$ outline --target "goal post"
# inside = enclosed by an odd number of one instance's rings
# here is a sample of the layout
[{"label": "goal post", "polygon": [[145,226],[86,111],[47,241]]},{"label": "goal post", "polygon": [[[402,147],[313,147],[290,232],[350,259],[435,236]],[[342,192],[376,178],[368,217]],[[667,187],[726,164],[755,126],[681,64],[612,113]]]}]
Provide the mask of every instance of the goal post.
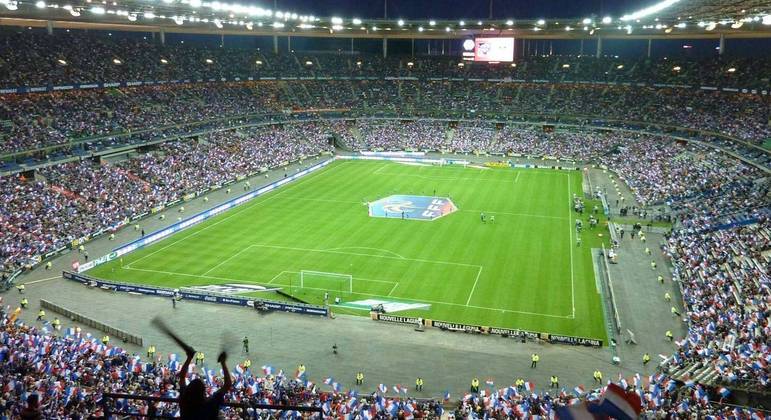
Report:
[{"label": "goal post", "polygon": [[307,270],[301,270],[299,274],[300,278],[299,283],[300,288],[323,290],[334,291],[338,291],[342,293],[353,293],[352,286],[352,275],[348,274]]}]

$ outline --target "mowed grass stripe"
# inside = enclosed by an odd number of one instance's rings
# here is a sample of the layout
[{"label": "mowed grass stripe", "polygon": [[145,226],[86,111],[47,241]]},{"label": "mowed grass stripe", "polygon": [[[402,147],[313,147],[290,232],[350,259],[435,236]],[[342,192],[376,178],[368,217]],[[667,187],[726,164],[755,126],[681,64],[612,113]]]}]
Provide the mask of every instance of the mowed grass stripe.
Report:
[{"label": "mowed grass stripe", "polygon": [[[100,277],[172,287],[229,283],[230,279],[261,284],[296,285],[299,270],[333,271],[371,280],[354,281],[355,294],[346,300],[392,295],[393,300],[432,303],[429,311],[411,311],[403,314],[450,321],[603,338],[605,334],[589,249],[601,240],[592,234],[583,234],[584,246],[574,250],[575,297],[571,296],[570,253],[573,218],[567,186],[570,179],[572,191],[581,192],[581,172],[522,169],[480,169],[456,167],[413,166],[382,162],[335,162],[330,167],[140,251],[123,258],[137,270],[120,269],[118,261],[96,268],[90,274]],[[451,196],[461,210],[431,222],[370,218],[362,200],[373,200],[393,194],[432,195],[435,189],[438,196]],[[488,215],[496,213],[496,224],[481,224],[478,213],[469,210],[484,210]],[[313,302],[321,302],[323,291],[304,290],[301,297]],[[480,266],[484,267],[472,296],[468,299]],[[575,318],[572,313],[572,299],[576,300]],[[400,262],[398,255],[410,260]]]}]

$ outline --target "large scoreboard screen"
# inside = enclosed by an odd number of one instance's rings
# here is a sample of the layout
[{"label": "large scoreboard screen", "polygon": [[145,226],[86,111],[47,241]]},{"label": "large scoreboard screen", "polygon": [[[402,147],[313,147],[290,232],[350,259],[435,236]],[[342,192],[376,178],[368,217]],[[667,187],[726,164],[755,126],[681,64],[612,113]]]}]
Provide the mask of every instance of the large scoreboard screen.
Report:
[{"label": "large scoreboard screen", "polygon": [[465,59],[473,59],[473,61],[496,62],[511,62],[514,58],[514,38],[507,38],[497,37],[495,38],[475,38],[474,40],[468,39],[463,44],[464,51],[463,55]]}]

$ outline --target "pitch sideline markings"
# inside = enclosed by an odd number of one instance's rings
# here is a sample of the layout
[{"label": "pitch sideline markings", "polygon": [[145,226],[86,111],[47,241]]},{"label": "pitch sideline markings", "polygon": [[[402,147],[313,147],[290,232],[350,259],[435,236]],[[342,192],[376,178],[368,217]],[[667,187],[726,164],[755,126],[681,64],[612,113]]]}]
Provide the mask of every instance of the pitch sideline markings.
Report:
[{"label": "pitch sideline markings", "polygon": [[[126,266],[126,268],[131,268],[131,265],[147,258],[173,246],[212,227],[216,226],[242,212],[269,201],[278,196],[302,184],[302,181],[307,181],[318,177],[304,177],[295,182],[285,188],[279,188],[275,194],[267,196],[265,199],[256,201],[251,203],[245,204],[239,209],[231,209],[222,214],[232,213],[218,221],[202,228],[167,245],[155,251],[130,262]],[[343,166],[346,162],[341,162],[341,163],[316,173],[316,175],[328,174],[333,169]]]},{"label": "pitch sideline markings", "polygon": [[[575,281],[574,270],[573,233],[573,224],[571,220],[572,212],[570,207],[568,207],[569,215],[568,214],[570,242],[569,244],[570,250],[571,278],[571,291],[572,313],[572,317],[575,318],[575,287],[574,285]],[[571,181],[569,172],[565,174],[568,180],[568,188],[569,204],[572,204]]]},{"label": "pitch sideline markings", "polygon": [[232,282],[244,282],[261,284],[261,282],[257,282],[252,279],[235,279],[231,278],[214,276],[193,274],[165,271],[160,270],[146,269],[125,266],[121,268],[128,270],[147,272],[159,274],[164,274],[174,276],[180,276],[189,277],[210,279],[217,280],[222,280]]},{"label": "pitch sideline markings", "polygon": [[535,214],[507,212],[503,211],[485,210],[465,209],[461,209],[457,211],[463,212],[467,212],[482,213],[482,212],[492,214],[504,214],[509,215],[526,217],[541,218],[561,220],[565,220],[565,217],[552,216]]},{"label": "pitch sideline markings", "polygon": [[466,304],[466,306],[468,306],[475,290],[483,268],[483,266],[479,266],[479,269],[477,274],[473,285],[468,297]]}]

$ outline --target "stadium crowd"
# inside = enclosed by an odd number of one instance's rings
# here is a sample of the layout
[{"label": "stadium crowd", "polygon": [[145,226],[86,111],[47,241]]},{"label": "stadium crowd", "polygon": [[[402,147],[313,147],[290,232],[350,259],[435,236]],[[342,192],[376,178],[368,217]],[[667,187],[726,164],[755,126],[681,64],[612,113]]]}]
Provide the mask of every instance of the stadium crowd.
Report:
[{"label": "stadium crowd", "polygon": [[[176,354],[145,358],[100,341],[74,327],[64,329],[46,321],[39,326],[26,325],[17,320],[20,308],[13,310],[7,306],[0,309],[0,417],[15,418],[24,413],[25,418],[87,418],[104,416],[106,411],[138,414],[147,414],[150,410],[148,403],[138,400],[105,397],[105,393],[126,393],[136,396],[179,397],[178,377],[183,366]],[[523,380],[512,386],[498,386],[489,382],[483,389],[454,397],[448,393],[441,398],[429,399],[413,397],[408,389],[400,385],[388,386],[381,384],[374,390],[346,389],[331,377],[320,379],[318,383],[311,381],[309,372],[285,373],[266,364],[259,369],[244,360],[230,369],[233,385],[225,394],[225,401],[242,407],[224,407],[221,413],[226,418],[241,418],[245,412],[250,418],[300,418],[299,412],[286,413],[248,408],[253,404],[275,404],[321,408],[326,418],[440,418],[446,410],[456,418],[529,418],[535,416],[553,417],[561,409],[584,401],[596,402],[602,398],[603,388],[585,389],[582,385],[569,390],[536,391],[531,383]],[[636,393],[642,401],[642,415],[648,418],[727,416],[746,419],[761,412],[721,404],[726,391],[676,381],[662,374],[643,376],[638,374],[628,378],[620,377],[612,381],[631,393]],[[203,363],[190,366],[185,376],[202,380],[209,394],[224,386],[221,372]],[[179,415],[179,408],[175,403],[161,402],[152,407],[156,415]]]},{"label": "stadium crowd", "polygon": [[195,139],[172,141],[161,145],[155,150],[115,164],[104,161],[97,162],[86,160],[47,167],[39,171],[34,179],[13,176],[0,178],[0,271],[12,271],[30,263],[30,259],[67,246],[74,240],[118,227],[134,216],[145,214],[154,208],[228,181],[307,156],[312,156],[329,149],[326,130],[320,125],[310,123],[302,125],[291,125],[246,128],[238,131],[213,132]]},{"label": "stadium crowd", "polygon": [[522,80],[643,82],[662,84],[766,89],[770,87],[767,75],[771,66],[768,59],[746,59],[737,57],[714,59],[636,59],[613,57],[534,55],[518,58],[514,65],[463,62],[452,56],[383,57],[377,54],[316,53],[308,54],[293,52],[277,55],[253,48],[217,43],[170,41],[162,46],[157,34],[137,34],[96,31],[58,30],[48,36],[43,30],[3,30],[0,39],[5,53],[0,66],[0,87],[37,86],[136,80],[213,79],[258,76],[320,77],[349,76],[371,77],[398,76],[406,77],[507,78]]},{"label": "stadium crowd", "polygon": [[[752,144],[734,143],[704,132],[697,138],[768,165],[769,157],[751,146],[771,137],[769,96],[675,87],[578,84],[574,81],[629,82],[767,88],[770,63],[764,59],[677,63],[682,69],[675,72],[672,61],[631,62],[614,58],[566,57],[527,57],[514,66],[460,65],[452,59],[427,57],[393,58],[328,54],[275,56],[258,52],[179,45],[162,46],[150,41],[79,33],[48,35],[23,32],[1,37],[5,54],[0,62],[0,84],[6,86],[63,84],[103,81],[192,79],[190,83],[22,94],[0,94],[0,154],[80,141],[89,146],[95,137],[129,137],[135,142],[172,138],[122,162],[84,160],[48,166],[31,174],[0,177],[0,271],[13,271],[41,255],[68,245],[75,239],[114,228],[155,207],[268,168],[329,150],[328,135],[355,150],[430,150],[516,154],[600,163],[615,171],[630,186],[641,204],[670,203],[681,227],[670,233],[663,251],[671,258],[685,303],[689,334],[678,340],[670,371],[696,366],[711,369],[719,388],[711,388],[665,375],[619,378],[617,382],[641,396],[647,417],[751,417],[753,412],[712,403],[727,394],[722,385],[753,390],[768,390],[771,280],[771,201],[769,183],[757,168],[706,146],[677,142],[665,136],[618,131],[543,131],[540,125],[520,124],[523,114],[544,115],[556,120],[572,114],[590,123],[618,119],[631,128],[665,124],[727,134]],[[116,391],[140,395],[175,396],[176,357],[146,361],[71,330],[62,335],[49,325],[40,329],[19,324],[11,308],[4,308],[0,330],[0,415],[17,416],[32,394],[39,395],[43,417],[100,415],[103,392]],[[363,417],[438,417],[447,401],[419,400],[404,395],[401,388],[360,395],[342,391],[331,378],[316,386],[303,377],[273,373],[267,365],[262,375],[241,365],[235,368],[236,384],[227,401],[275,402],[317,406],[331,415],[357,414]],[[457,417],[551,415],[561,406],[599,399],[601,390],[534,392],[530,389],[491,386],[482,393],[460,396],[452,410]],[[291,112],[322,108],[350,109],[354,116],[392,114],[409,119],[291,123],[206,132],[188,139],[173,139],[203,129],[233,127],[246,121],[288,119]],[[197,82],[206,79],[258,77],[373,77],[377,80],[306,80]],[[197,368],[194,373],[206,381],[210,391],[222,383],[213,370]],[[415,120],[415,116],[460,116],[471,117],[461,122]],[[465,80],[384,80],[384,76],[461,78]],[[143,411],[148,407],[118,399],[115,409]],[[482,118],[515,119],[516,124],[494,125]],[[174,405],[157,407],[174,414]],[[683,130],[667,127],[673,135]]]}]

